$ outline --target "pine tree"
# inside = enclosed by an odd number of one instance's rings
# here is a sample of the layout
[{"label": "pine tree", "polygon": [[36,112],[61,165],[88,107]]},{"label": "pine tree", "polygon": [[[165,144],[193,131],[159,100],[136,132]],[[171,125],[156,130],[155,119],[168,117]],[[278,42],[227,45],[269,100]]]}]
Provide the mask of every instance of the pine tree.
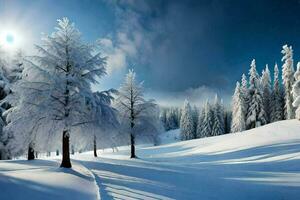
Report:
[{"label": "pine tree", "polygon": [[213,114],[214,116],[212,108],[208,101],[206,101],[204,109],[204,113],[205,113],[202,124],[201,129],[202,127],[201,131],[202,137],[207,137],[212,136],[213,122],[214,119]]},{"label": "pine tree", "polygon": [[186,100],[185,99],[184,105],[182,109],[182,113],[180,122],[181,136],[181,140],[188,140],[196,138],[195,133],[194,123],[193,119],[192,110],[190,105],[188,101]]},{"label": "pine tree", "polygon": [[295,118],[295,113],[294,109],[292,105],[293,101],[293,97],[291,93],[293,84],[294,84],[294,76],[293,57],[293,50],[291,46],[289,48],[288,45],[285,45],[281,48],[283,48],[281,52],[283,54],[282,61],[284,61],[284,63],[282,67],[282,77],[284,89],[284,98],[285,102],[284,109],[284,118],[287,119],[291,119]]},{"label": "pine tree", "polygon": [[197,107],[194,105],[192,109],[192,114],[194,126],[194,130],[195,138],[197,137],[197,128],[199,115],[199,111]]},{"label": "pine tree", "polygon": [[224,126],[224,113],[223,109],[222,104],[217,95],[215,97],[213,109],[213,118],[212,135],[214,136],[221,135],[225,133]]},{"label": "pine tree", "polygon": [[177,123],[178,125],[177,118],[175,108],[169,108],[166,113],[166,125],[167,123],[168,130],[172,130],[178,128],[178,127]]},{"label": "pine tree", "polygon": [[271,111],[271,122],[273,122],[278,121],[283,119],[283,100],[282,93],[279,80],[279,71],[278,66],[279,65],[275,64],[274,69],[274,79],[272,92]]},{"label": "pine tree", "polygon": [[249,94],[248,83],[247,78],[245,74],[242,75],[241,84],[241,94],[244,100],[243,101],[243,113],[245,113],[245,117],[246,117],[249,105]]},{"label": "pine tree", "polygon": [[241,87],[239,81],[238,83],[237,81],[235,90],[232,101],[232,116],[231,131],[232,133],[236,132],[240,132],[246,130],[245,117],[243,110],[245,109],[243,107],[244,103],[244,99],[242,94]]},{"label": "pine tree", "polygon": [[265,113],[263,107],[263,102],[260,84],[260,79],[258,74],[256,70],[256,64],[254,58],[251,63],[251,67],[249,73],[250,76],[249,81],[249,105],[247,114],[246,125],[248,129],[254,128],[266,124]]},{"label": "pine tree", "polygon": [[299,121],[300,119],[300,62],[298,62],[297,65],[297,70],[295,74],[294,75],[295,80],[296,80],[293,86],[292,95],[293,93],[294,100],[293,105],[296,109],[296,117]]},{"label": "pine tree", "polygon": [[267,64],[265,70],[263,70],[261,80],[262,91],[263,97],[263,104],[265,115],[266,122],[269,123],[271,120],[271,81],[270,72]]},{"label": "pine tree", "polygon": [[202,107],[201,111],[198,116],[197,128],[196,133],[197,138],[205,137],[206,136],[202,133],[203,129],[203,125],[205,116],[205,109],[203,108]]}]

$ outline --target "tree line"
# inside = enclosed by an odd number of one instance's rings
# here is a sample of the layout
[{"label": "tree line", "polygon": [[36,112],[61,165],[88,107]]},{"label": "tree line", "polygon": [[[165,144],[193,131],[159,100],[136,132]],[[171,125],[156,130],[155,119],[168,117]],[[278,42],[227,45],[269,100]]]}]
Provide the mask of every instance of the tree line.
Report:
[{"label": "tree line", "polygon": [[225,134],[230,132],[231,116],[231,112],[224,107],[223,100],[216,95],[213,103],[207,100],[204,105],[200,108],[194,105],[193,107],[186,99],[182,108],[174,107],[161,109],[160,118],[161,121],[164,126],[165,130],[170,130],[180,128],[181,140],[187,140],[205,137],[214,136]]},{"label": "tree line", "polygon": [[230,133],[239,132],[250,129],[281,120],[300,118],[300,110],[299,106],[300,102],[300,85],[299,81],[300,67],[300,62],[297,63],[297,70],[294,69],[293,52],[292,46],[284,45],[281,52],[283,56],[282,59],[282,75],[280,80],[280,71],[277,63],[275,65],[273,79],[271,77],[271,73],[267,64],[261,74],[257,72],[255,59],[251,61],[248,77],[243,73],[240,83],[238,80],[235,88],[231,103],[231,109],[226,109],[223,104],[222,100],[216,97],[213,103],[207,101],[202,108],[192,107],[186,99],[182,108],[172,107],[174,108],[165,108],[161,109],[160,118],[166,130],[180,128],[181,139],[186,140],[204,137],[215,136]]},{"label": "tree line", "polygon": [[284,45],[281,52],[283,56],[282,59],[282,72],[281,81],[280,78],[278,64],[275,63],[273,79],[272,81],[269,69],[267,64],[260,77],[256,68],[256,61],[253,59],[250,66],[248,81],[244,73],[242,76],[241,83],[237,82],[232,101],[232,119],[231,132],[238,132],[261,126],[275,121],[290,119],[295,119],[297,113],[297,117],[299,120],[299,103],[297,99],[299,99],[298,89],[299,87],[299,78],[300,62],[298,62],[296,73],[294,68],[293,51],[292,46]]}]

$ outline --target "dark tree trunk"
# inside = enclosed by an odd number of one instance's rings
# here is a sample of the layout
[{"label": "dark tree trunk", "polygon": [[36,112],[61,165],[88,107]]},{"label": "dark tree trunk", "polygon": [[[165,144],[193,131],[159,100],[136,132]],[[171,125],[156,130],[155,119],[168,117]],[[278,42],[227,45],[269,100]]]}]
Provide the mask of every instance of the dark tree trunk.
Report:
[{"label": "dark tree trunk", "polygon": [[131,157],[129,158],[136,158],[135,151],[135,139],[133,135],[134,134],[130,134],[131,148]]},{"label": "dark tree trunk", "polygon": [[73,167],[71,165],[70,159],[69,144],[69,135],[67,130],[64,130],[63,132],[63,136],[62,141],[63,139],[62,146],[62,162],[60,167],[69,168]]},{"label": "dark tree trunk", "polygon": [[94,157],[97,157],[97,144],[96,137],[94,134],[94,142],[93,140],[94,144],[93,143],[94,150]]},{"label": "dark tree trunk", "polygon": [[34,152],[35,153],[33,148],[31,143],[28,148],[28,160],[34,160],[35,158]]},{"label": "dark tree trunk", "polygon": [[[70,107],[69,109],[70,103],[70,94],[69,85],[71,84],[69,80],[69,77],[71,69],[71,65],[69,61],[69,49],[67,45],[65,51],[67,59],[66,68],[66,75],[65,73],[66,79],[65,89],[64,96],[65,94],[64,105],[64,118],[67,119],[68,119],[70,112]],[[61,167],[67,168],[71,168],[70,155],[70,150],[69,141],[70,135],[69,130],[67,125],[65,123],[65,128],[63,132],[62,145],[62,160]]]}]

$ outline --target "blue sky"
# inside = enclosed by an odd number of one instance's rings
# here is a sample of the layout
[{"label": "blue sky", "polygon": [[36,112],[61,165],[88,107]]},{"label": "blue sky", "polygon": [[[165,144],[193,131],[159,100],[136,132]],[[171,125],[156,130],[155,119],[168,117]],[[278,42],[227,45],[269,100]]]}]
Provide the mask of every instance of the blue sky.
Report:
[{"label": "blue sky", "polygon": [[94,88],[99,90],[119,86],[128,68],[134,68],[140,81],[143,80],[146,88],[147,96],[155,98],[162,104],[179,105],[186,97],[194,103],[201,104],[206,98],[210,98],[216,93],[226,99],[231,96],[236,82],[240,77],[242,73],[247,73],[251,60],[256,58],[258,70],[261,70],[268,63],[271,69],[276,61],[281,66],[281,48],[286,42],[294,47],[295,61],[299,61],[300,42],[299,38],[300,26],[300,6],[299,1],[293,0],[286,1],[282,0],[241,1],[233,0],[224,1],[220,0],[183,1],[175,0],[122,1],[96,0],[62,0],[58,1],[50,0],[34,0],[30,1],[0,0],[0,29],[10,26],[18,29],[18,34],[23,35],[23,46],[28,52],[32,52],[32,45],[40,42],[41,32],[50,33],[54,30],[56,19],[64,17],[70,18],[82,33],[85,41],[92,42],[99,39],[103,47],[103,53],[109,56],[108,69],[109,74]]}]

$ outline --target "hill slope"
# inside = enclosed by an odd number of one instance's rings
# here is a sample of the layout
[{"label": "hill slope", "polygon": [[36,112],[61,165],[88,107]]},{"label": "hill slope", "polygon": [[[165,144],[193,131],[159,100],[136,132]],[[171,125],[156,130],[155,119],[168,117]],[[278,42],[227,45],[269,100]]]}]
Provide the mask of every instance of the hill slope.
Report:
[{"label": "hill slope", "polygon": [[[137,147],[137,154],[141,159],[129,159],[129,147],[121,147],[118,152],[113,152],[107,148],[104,152],[99,150],[99,158],[93,158],[92,152],[77,154],[73,159],[77,166],[78,173],[72,173],[50,168],[58,177],[62,176],[61,181],[71,182],[74,186],[74,196],[89,194],[88,198],[92,197],[91,193],[98,187],[101,199],[204,199],[228,199],[232,200],[253,199],[295,199],[299,199],[300,193],[300,122],[296,120],[278,122],[244,132],[188,141],[170,143],[170,138],[165,139],[167,144],[159,146],[150,146],[142,145]],[[20,161],[0,161],[0,187],[3,195],[10,192],[11,196],[3,199],[18,199],[18,195],[12,196],[27,187],[31,188],[31,184],[39,194],[43,193],[48,194],[46,188],[50,184],[51,192],[55,193],[54,188],[59,192],[54,197],[60,197],[63,193],[64,187],[51,185],[51,179],[42,180],[42,178],[35,179],[31,174],[35,174],[39,169],[33,169],[37,166],[36,162],[27,162],[26,176],[18,177],[14,171],[8,172],[7,162],[16,167]],[[97,186],[91,186],[93,179],[86,178],[81,174],[89,174],[96,179]],[[21,188],[20,183],[30,183]],[[10,187],[14,188],[15,193],[11,194]],[[81,183],[85,180],[89,180],[86,184]],[[70,186],[67,191],[71,191]],[[90,172],[86,173],[87,168]],[[36,187],[42,185],[42,188]]]},{"label": "hill slope", "polygon": [[153,147],[141,147],[137,149],[138,160],[128,160],[129,148],[121,149],[118,153],[108,152],[100,153],[101,159],[93,159],[90,153],[78,157],[85,166],[90,169],[95,175],[100,187],[100,193],[103,199],[119,198],[124,199],[132,198],[137,199],[228,199],[273,199],[299,199],[300,193],[300,122],[296,120],[278,122],[244,132],[214,137],[174,143]]}]

